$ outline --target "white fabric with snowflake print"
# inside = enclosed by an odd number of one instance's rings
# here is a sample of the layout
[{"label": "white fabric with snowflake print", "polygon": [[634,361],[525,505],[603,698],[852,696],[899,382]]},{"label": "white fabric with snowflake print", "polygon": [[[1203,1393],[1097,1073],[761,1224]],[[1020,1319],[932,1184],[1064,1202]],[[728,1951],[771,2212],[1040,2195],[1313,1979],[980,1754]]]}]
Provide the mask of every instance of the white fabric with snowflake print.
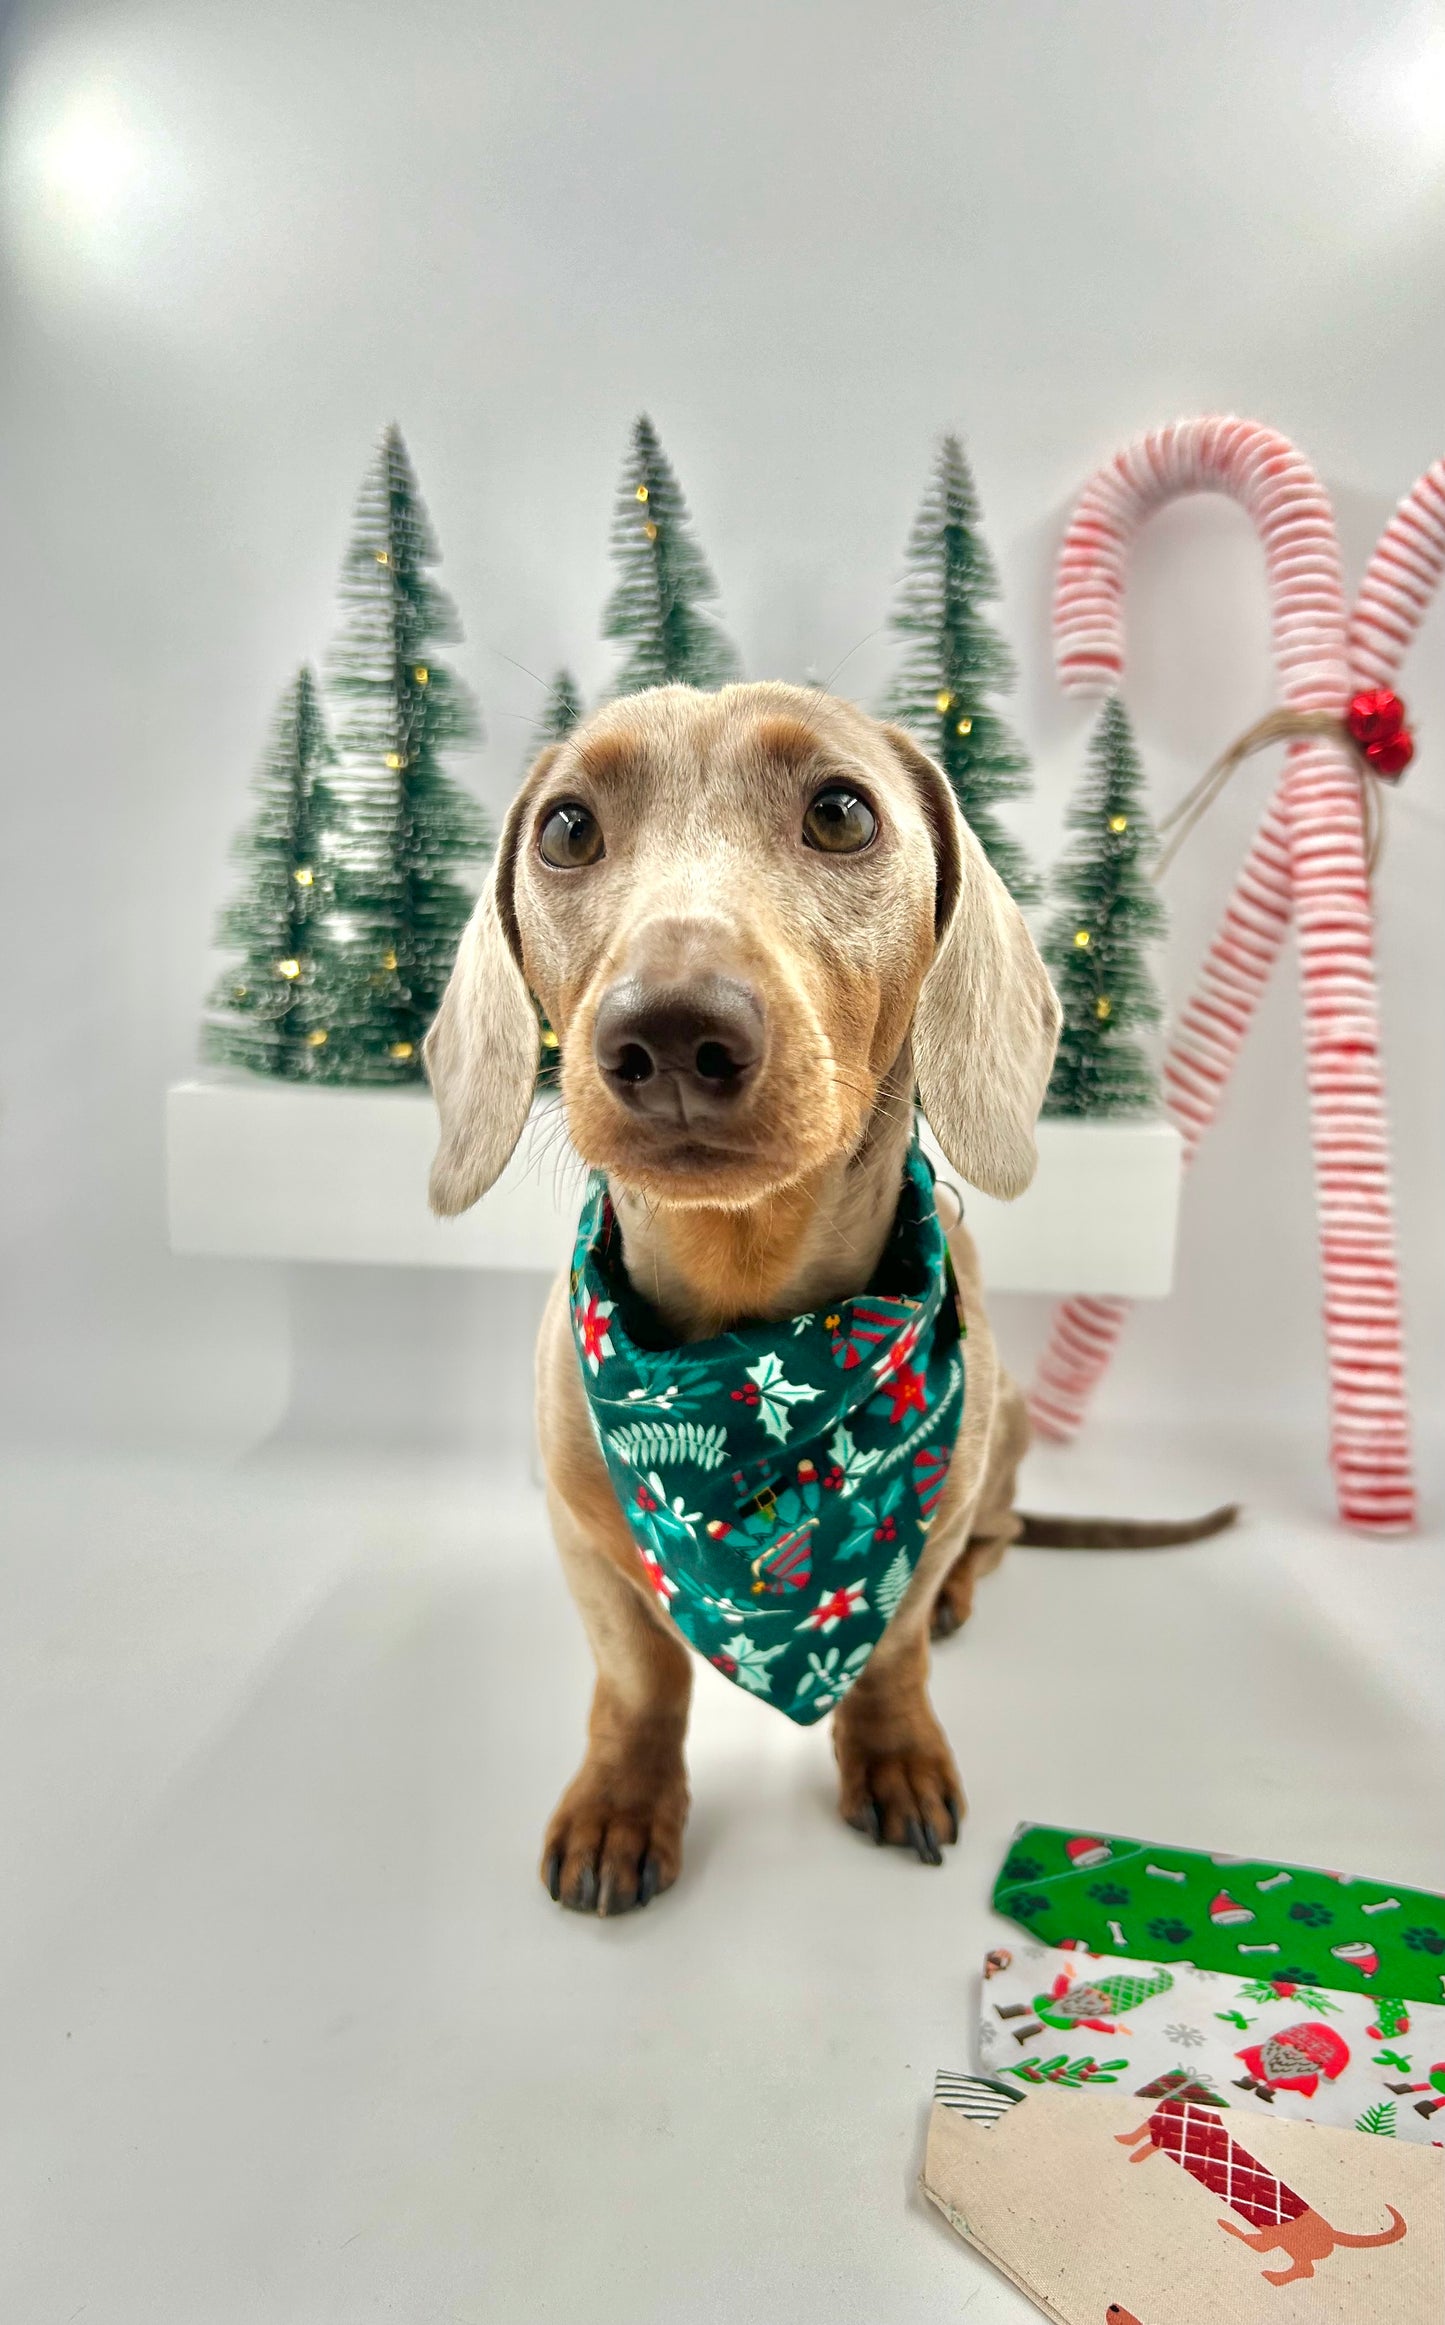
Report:
[{"label": "white fabric with snowflake print", "polygon": [[978,2060],[983,2073],[1014,2089],[1112,2087],[1155,2100],[1168,2096],[1429,2143],[1445,2142],[1445,2007],[1207,1971],[1184,1962],[1161,1964],[1024,1942],[997,1946],[987,1957],[980,1998]]}]

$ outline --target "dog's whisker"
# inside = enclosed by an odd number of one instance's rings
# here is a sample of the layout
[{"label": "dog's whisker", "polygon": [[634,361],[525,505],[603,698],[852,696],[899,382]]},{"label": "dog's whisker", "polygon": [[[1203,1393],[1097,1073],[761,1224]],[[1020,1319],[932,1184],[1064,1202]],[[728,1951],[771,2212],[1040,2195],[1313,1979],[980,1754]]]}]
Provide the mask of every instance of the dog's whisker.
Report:
[{"label": "dog's whisker", "polygon": [[839,672],[855,654],[874,639],[882,635],[889,625],[886,621],[877,625],[856,642],[839,660],[828,674],[824,682],[822,691],[826,694],[831,688]]},{"label": "dog's whisker", "polygon": [[549,683],[527,665],[492,642],[482,641],[487,650],[530,679],[546,693]]},{"label": "dog's whisker", "polygon": [[889,625],[885,621],[856,641],[836,663],[823,680],[813,687],[818,700],[803,716],[801,723],[807,732],[816,732],[816,720],[822,708],[831,698],[833,684],[838,674],[858,651],[884,632]]},{"label": "dog's whisker", "polygon": [[564,1208],[570,1193],[579,1193],[585,1182],[585,1166],[571,1147],[564,1110],[559,1099],[544,1112],[534,1112],[529,1121],[524,1175],[541,1183],[544,1167],[550,1163],[553,1199],[558,1208]]}]

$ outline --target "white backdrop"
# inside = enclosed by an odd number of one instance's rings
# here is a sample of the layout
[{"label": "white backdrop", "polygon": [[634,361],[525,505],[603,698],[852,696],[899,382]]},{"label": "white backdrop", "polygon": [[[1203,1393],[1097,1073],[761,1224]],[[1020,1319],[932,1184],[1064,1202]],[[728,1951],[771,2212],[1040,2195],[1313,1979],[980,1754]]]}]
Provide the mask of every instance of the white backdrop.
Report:
[{"label": "white backdrop", "polygon": [[[959,429],[973,457],[1024,676],[1016,713],[1039,769],[1026,835],[1047,859],[1087,722],[1053,687],[1045,630],[1051,560],[1073,490],[1122,439],[1188,410],[1234,408],[1294,435],[1333,489],[1353,575],[1400,494],[1445,446],[1445,34],[1438,7],[1282,0],[1165,11],[1137,0],[974,5],[538,0],[253,0],[244,8],[115,0],[20,9],[9,25],[3,134],[5,823],[3,1115],[6,1412],[27,1434],[244,1448],[273,1428],[290,1399],[287,1286],[279,1270],[171,1260],[163,1243],[161,1090],[191,1064],[226,856],[274,697],[298,660],[324,651],[353,494],[381,422],[401,421],[437,524],[490,737],[473,777],[493,804],[514,784],[540,692],[522,673],[570,660],[595,690],[610,666],[596,635],[614,480],[632,415],[648,407],[681,474],[751,675],[822,674],[873,702],[892,659],[880,627],[939,430]],[[1178,1296],[1134,1322],[1104,1405],[1210,1431],[1323,1425],[1313,1214],[1291,960],[1190,1186]],[[313,1271],[295,1284],[298,1382],[290,1430],[521,1447],[533,1283]],[[1417,1410],[1438,1409],[1445,1332],[1442,1143],[1445,616],[1433,617],[1406,674],[1422,754],[1401,792],[1379,890],[1383,996]],[[1259,554],[1237,510],[1199,502],[1153,524],[1133,567],[1130,698],[1162,803],[1272,699]],[[1185,989],[1272,774],[1256,762],[1172,876],[1168,987]],[[1026,1366],[1044,1317],[1004,1302],[1005,1345]],[[1328,1506],[1322,1453],[1300,1469],[1301,1497]]]}]

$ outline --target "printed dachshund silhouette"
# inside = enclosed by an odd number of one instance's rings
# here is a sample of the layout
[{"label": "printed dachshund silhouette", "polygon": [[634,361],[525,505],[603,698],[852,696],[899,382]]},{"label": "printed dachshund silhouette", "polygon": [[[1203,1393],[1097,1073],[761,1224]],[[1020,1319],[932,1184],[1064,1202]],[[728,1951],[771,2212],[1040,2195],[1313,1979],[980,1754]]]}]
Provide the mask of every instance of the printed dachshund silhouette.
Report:
[{"label": "printed dachshund silhouette", "polygon": [[1157,2150],[1168,2154],[1199,2183],[1251,2223],[1254,2233],[1222,2218],[1218,2225],[1259,2253],[1282,2251],[1292,2264],[1285,2270],[1262,2270],[1264,2280],[1280,2286],[1313,2276],[1315,2264],[1328,2258],[1337,2247],[1367,2248],[1393,2244],[1407,2233],[1407,2223],[1393,2205],[1387,2205],[1392,2225],[1378,2233],[1358,2234],[1340,2232],[1233,2140],[1215,2111],[1191,2103],[1165,2102],[1134,2132],[1116,2136],[1120,2144],[1135,2148],[1130,2162],[1144,2161]]}]

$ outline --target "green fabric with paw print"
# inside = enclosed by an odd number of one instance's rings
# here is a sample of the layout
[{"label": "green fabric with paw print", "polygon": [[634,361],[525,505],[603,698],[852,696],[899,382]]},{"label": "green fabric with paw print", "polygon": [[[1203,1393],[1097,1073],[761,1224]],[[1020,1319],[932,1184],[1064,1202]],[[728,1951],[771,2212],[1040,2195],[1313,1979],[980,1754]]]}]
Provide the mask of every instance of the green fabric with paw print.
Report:
[{"label": "green fabric with paw print", "polygon": [[993,1892],[993,1905],[1044,1944],[1156,1961],[1186,1960],[1202,1968],[1252,1976],[1278,1984],[1308,1985],[1439,2003],[1445,1999],[1445,1898],[1435,1894],[1265,1859],[1218,1855],[1027,1823],[1017,1828]]},{"label": "green fabric with paw print", "polygon": [[650,1585],[685,1638],[733,1682],[803,1725],[824,1717],[855,1682],[907,1590],[945,1484],[964,1403],[963,1316],[934,1202],[932,1174],[915,1136],[906,1162],[894,1226],[868,1291],[828,1312],[739,1327],[710,1341],[678,1345],[627,1277],[618,1224],[603,1180],[593,1179],[581,1220],[570,1282],[573,1331],[595,1434]]}]

